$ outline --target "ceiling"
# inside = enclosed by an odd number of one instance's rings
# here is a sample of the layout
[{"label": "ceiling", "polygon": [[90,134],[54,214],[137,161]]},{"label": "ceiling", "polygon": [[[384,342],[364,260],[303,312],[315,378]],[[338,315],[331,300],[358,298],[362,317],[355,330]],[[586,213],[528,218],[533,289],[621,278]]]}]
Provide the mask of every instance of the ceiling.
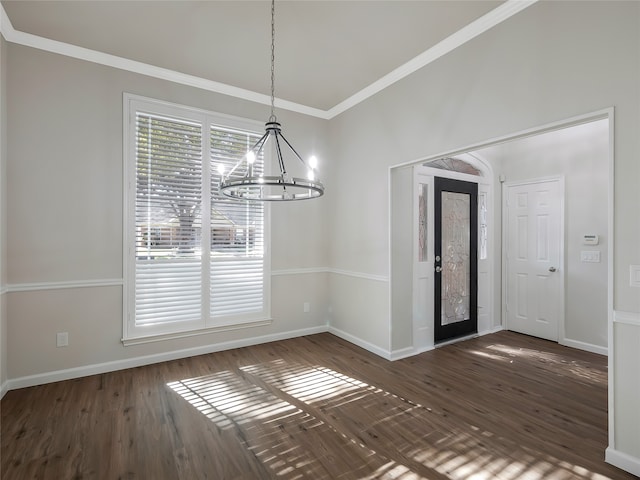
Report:
[{"label": "ceiling", "polygon": [[[37,37],[40,44],[53,40],[214,82],[265,95],[270,95],[270,1],[44,1],[14,0],[2,2],[14,36],[19,44],[22,32]],[[487,0],[405,1],[295,1],[277,0],[276,6],[275,93],[278,98],[324,112],[336,107],[418,56],[432,50],[448,38],[496,9],[505,7],[503,1]]]}]

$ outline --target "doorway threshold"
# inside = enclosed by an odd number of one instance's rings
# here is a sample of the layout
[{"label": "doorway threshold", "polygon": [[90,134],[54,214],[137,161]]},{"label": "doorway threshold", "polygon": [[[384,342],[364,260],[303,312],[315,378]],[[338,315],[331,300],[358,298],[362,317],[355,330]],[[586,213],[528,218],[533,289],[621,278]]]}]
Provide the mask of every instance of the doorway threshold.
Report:
[{"label": "doorway threshold", "polygon": [[445,346],[471,339],[479,337],[479,333],[473,333],[473,334],[446,340],[438,343],[434,345],[435,348],[439,348]]}]

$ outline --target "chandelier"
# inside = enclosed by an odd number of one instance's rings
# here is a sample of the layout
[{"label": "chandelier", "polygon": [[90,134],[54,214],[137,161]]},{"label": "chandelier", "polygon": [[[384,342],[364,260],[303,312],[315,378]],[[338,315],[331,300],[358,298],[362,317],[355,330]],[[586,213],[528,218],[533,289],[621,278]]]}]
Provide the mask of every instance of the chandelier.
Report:
[{"label": "chandelier", "polygon": [[[251,201],[285,201],[310,199],[319,197],[324,194],[324,185],[316,179],[317,159],[313,156],[306,163],[282,133],[281,125],[277,120],[275,113],[275,71],[274,67],[275,55],[275,0],[271,1],[271,114],[265,125],[265,133],[252,147],[242,159],[228,172],[221,172],[220,191],[223,195],[233,199]],[[266,144],[271,144],[277,158],[279,175],[272,175],[254,174],[254,163],[264,149]],[[290,176],[287,172],[283,157],[283,150],[286,146],[301,163],[307,174],[307,178],[301,178]]]}]

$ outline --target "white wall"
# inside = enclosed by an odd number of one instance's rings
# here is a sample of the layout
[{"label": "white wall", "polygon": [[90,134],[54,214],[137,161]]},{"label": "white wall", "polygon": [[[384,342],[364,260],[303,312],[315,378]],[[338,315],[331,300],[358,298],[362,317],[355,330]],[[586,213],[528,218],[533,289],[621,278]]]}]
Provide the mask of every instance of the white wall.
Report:
[{"label": "white wall", "polygon": [[[498,174],[502,174],[508,183],[561,175],[565,177],[565,322],[564,338],[560,342],[591,348],[596,351],[606,351],[608,340],[607,317],[608,235],[608,205],[609,131],[607,120],[601,120],[509,142],[475,152],[491,163]],[[601,263],[583,263],[580,257],[581,251],[599,251],[601,258]],[[583,245],[582,238],[583,234],[599,234],[600,244],[592,247]]]},{"label": "white wall", "polygon": [[[614,306],[628,321],[612,326],[613,397],[615,406],[611,452],[640,465],[640,411],[640,364],[636,359],[640,337],[640,294],[629,285],[629,264],[640,264],[640,188],[640,4],[636,2],[539,2],[329,122],[283,112],[280,119],[299,150],[314,149],[325,159],[327,195],[316,202],[274,208],[273,268],[283,270],[307,268],[311,270],[274,278],[273,302],[279,316],[271,326],[126,348],[121,346],[121,287],[13,291],[7,294],[8,379],[105,362],[115,362],[175,350],[231,344],[249,338],[271,338],[294,329],[323,328],[329,308],[333,330],[381,354],[390,350],[389,291],[389,166],[468,147],[484,141],[612,106],[616,108],[615,139],[615,173]],[[123,91],[260,120],[267,114],[263,106],[10,44],[5,52],[7,100],[7,232],[7,283],[11,285],[121,278],[122,188],[121,96]],[[65,349],[55,349],[55,331],[69,331],[71,344]],[[310,301],[312,314],[295,313],[295,304]],[[312,273],[322,266],[330,266],[330,273]]]},{"label": "white wall", "polygon": [[[497,138],[615,106],[615,167],[614,308],[624,312],[640,312],[640,294],[629,283],[629,264],[640,264],[640,218],[638,214],[640,169],[640,4],[636,2],[539,2],[447,55],[332,120],[330,125],[335,161],[330,183],[335,189],[330,227],[333,237],[330,255],[332,267],[383,276],[389,276],[388,265],[388,167],[469,147]],[[616,432],[611,445],[640,462],[640,442],[629,441],[640,429],[640,412],[630,407],[640,403],[636,393],[640,384],[640,364],[632,363],[636,354],[625,343],[611,346],[614,363],[625,366],[623,378],[616,379],[613,389],[616,401],[625,405],[612,421]],[[357,308],[349,290],[332,288],[332,293],[333,319],[341,328],[383,348],[389,337],[388,303],[367,320],[372,327],[366,331],[350,313]],[[357,284],[359,297],[373,298],[380,291],[373,282],[364,279]],[[640,321],[633,328],[640,332]]]},{"label": "white wall", "polygon": [[[326,217],[326,197],[315,201],[272,205],[272,270],[277,273],[272,280],[272,325],[126,347],[122,345],[122,258],[122,94],[127,92],[266,122],[268,107],[9,43],[6,54],[8,101],[7,201],[10,207],[7,218],[7,246],[10,254],[6,264],[9,292],[6,296],[8,325],[8,377],[14,386],[54,377],[64,370],[71,376],[86,367],[104,363],[105,368],[130,365],[134,359],[146,356],[151,360],[168,352],[213,349],[326,329],[328,301]],[[326,121],[287,112],[277,112],[286,134],[303,156],[315,152],[321,163],[328,158]],[[56,349],[55,333],[68,331],[70,346]],[[78,288],[58,288],[66,282],[78,283]],[[312,311],[303,314],[303,302],[309,302]],[[85,282],[97,282],[99,286],[83,286]]]}]

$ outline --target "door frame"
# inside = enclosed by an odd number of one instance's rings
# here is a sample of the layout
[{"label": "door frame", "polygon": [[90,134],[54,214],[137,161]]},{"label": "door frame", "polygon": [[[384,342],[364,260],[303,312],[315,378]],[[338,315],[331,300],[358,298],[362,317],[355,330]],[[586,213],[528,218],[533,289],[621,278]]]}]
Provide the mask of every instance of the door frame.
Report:
[{"label": "door frame", "polygon": [[[611,376],[614,371],[613,359],[614,289],[614,272],[615,235],[614,228],[614,157],[615,108],[612,106],[542,124],[453,148],[449,148],[413,159],[392,164],[388,168],[388,240],[391,247],[393,240],[393,222],[392,213],[395,193],[392,180],[395,176],[395,171],[408,167],[424,168],[441,176],[451,173],[454,178],[458,178],[454,172],[422,166],[430,161],[445,157],[463,158],[467,156],[475,159],[474,166],[478,166],[475,152],[484,148],[567,128],[589,122],[606,119],[609,123],[608,188],[608,223],[607,234],[608,240],[607,255],[609,259],[607,278],[608,289],[607,298],[608,342],[609,371]],[[394,274],[394,266],[397,261],[395,252],[390,246],[388,252],[389,286],[388,290],[389,306],[389,342],[388,359],[395,360],[412,356],[433,348],[433,344],[418,344],[406,335],[394,344],[392,332],[397,329],[411,332],[412,316],[397,311],[393,300],[394,290],[393,285],[398,282],[411,282],[413,275],[409,267]],[[500,252],[501,234],[498,228],[494,237],[495,246],[489,246],[492,253],[489,267],[494,276],[502,271],[502,256]],[[495,188],[491,188],[489,192],[497,202],[502,202],[498,197],[503,190],[496,185],[503,180],[491,172],[488,177],[483,177],[483,181],[495,182]],[[491,287],[494,292],[491,296],[491,301],[494,305],[494,315],[503,310],[497,305],[502,304],[500,284],[494,285],[492,280]],[[610,442],[613,437],[613,406],[610,400],[609,409],[609,418]],[[484,333],[492,333],[503,329],[502,321]],[[500,212],[496,211],[495,219],[489,219],[494,224],[502,219]],[[609,381],[609,399],[613,399],[613,382]],[[411,292],[402,296],[407,302],[411,301]],[[580,344],[575,344],[574,347],[592,351]],[[489,165],[483,162],[483,168]],[[489,206],[493,202],[490,197]],[[494,211],[491,206],[489,212]]]},{"label": "door frame", "polygon": [[[434,229],[434,254],[438,253],[444,259],[442,240],[443,219],[442,212],[443,204],[442,195],[438,196],[438,192],[464,193],[469,196],[470,229],[469,248],[470,257],[469,262],[470,271],[469,296],[469,318],[461,322],[457,322],[442,326],[442,292],[443,286],[442,282],[443,274],[439,276],[434,275],[434,316],[433,320],[434,326],[434,342],[438,345],[462,338],[478,334],[478,247],[480,234],[478,208],[478,182],[468,182],[439,176],[434,178],[434,215],[433,219]],[[449,335],[443,338],[436,338],[441,334]],[[442,273],[445,269],[441,269],[438,273]],[[435,263],[440,263],[438,258]],[[470,332],[468,326],[472,327]]]},{"label": "door frame", "polygon": [[[501,221],[494,214],[494,200],[498,189],[494,185],[494,175],[490,164],[476,154],[461,153],[454,156],[478,169],[483,175],[479,176],[426,166],[422,163],[413,165],[413,219],[412,239],[418,239],[418,203],[417,188],[420,183],[426,183],[428,187],[427,212],[428,224],[427,228],[428,254],[423,266],[418,265],[418,242],[413,240],[412,307],[412,329],[413,341],[410,350],[412,355],[433,349],[436,345],[434,331],[434,299],[432,294],[424,303],[421,299],[421,291],[434,292],[434,177],[438,177],[464,181],[478,184],[478,203],[481,195],[484,195],[487,209],[487,221],[489,225],[487,243],[488,257],[483,259],[478,255],[477,263],[478,273],[478,333],[473,335],[482,335],[503,329],[502,325],[495,327],[492,323],[493,315],[500,311],[495,304],[494,284],[497,280],[494,273],[499,271],[500,254],[495,250],[496,242],[500,243],[500,234],[495,223]],[[425,269],[427,273],[421,281],[419,272]],[[410,355],[404,354],[392,355],[394,359]],[[444,346],[450,342],[444,340],[436,346]],[[486,288],[480,289],[481,276]],[[428,322],[424,318],[424,314],[428,315]],[[496,290],[500,287],[496,285]]]},{"label": "door frame", "polygon": [[512,187],[526,185],[533,185],[553,181],[557,181],[560,195],[560,221],[559,228],[561,236],[559,256],[559,262],[561,278],[559,282],[560,295],[558,307],[558,322],[557,343],[561,344],[565,336],[565,309],[566,291],[565,287],[566,281],[566,271],[565,248],[566,243],[565,214],[566,207],[565,200],[565,179],[563,175],[540,177],[521,181],[507,182],[502,182],[502,240],[502,293],[502,317],[504,330],[508,330],[507,293],[508,280],[507,276],[508,272],[508,260],[507,256],[509,244],[508,243],[508,189]]}]

